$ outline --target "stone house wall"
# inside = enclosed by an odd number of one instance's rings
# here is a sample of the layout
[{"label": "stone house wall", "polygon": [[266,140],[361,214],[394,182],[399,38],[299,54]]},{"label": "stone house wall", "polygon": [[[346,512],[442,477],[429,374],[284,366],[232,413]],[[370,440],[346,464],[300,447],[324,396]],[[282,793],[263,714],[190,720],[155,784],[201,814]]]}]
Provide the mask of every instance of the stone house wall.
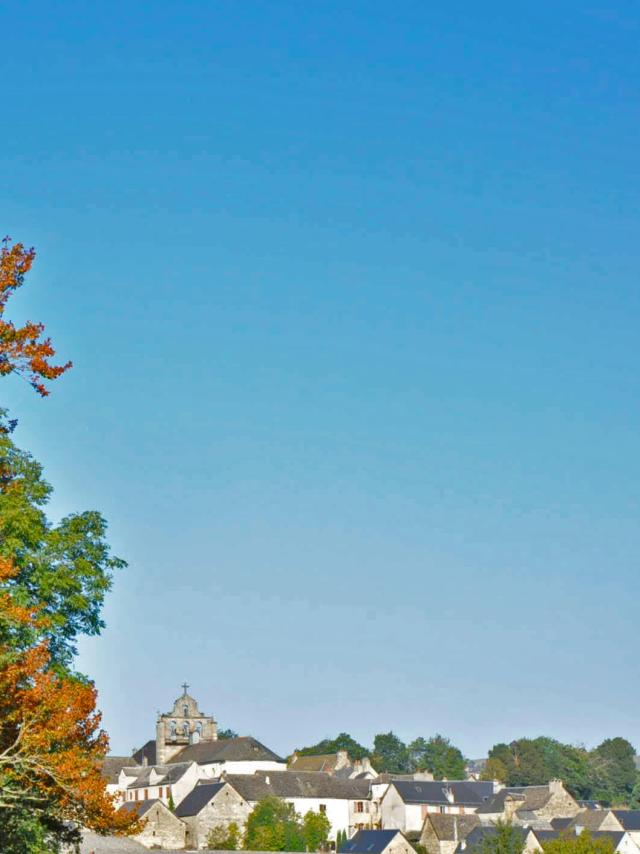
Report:
[{"label": "stone house wall", "polygon": [[227,828],[233,823],[237,824],[240,832],[242,832],[252,808],[231,786],[227,785],[216,794],[212,800],[195,816],[183,818],[187,826],[187,841],[189,845],[198,848],[205,847],[208,834],[214,828],[220,826]]},{"label": "stone house wall", "polygon": [[538,818],[549,820],[555,817],[575,817],[580,810],[579,805],[567,791],[561,781],[554,780],[549,782],[549,789],[551,793],[551,797],[545,806],[535,811]]},{"label": "stone house wall", "polygon": [[156,803],[143,817],[146,823],[141,833],[132,838],[148,848],[155,847],[172,850],[184,848],[186,827],[184,823],[160,803]]}]

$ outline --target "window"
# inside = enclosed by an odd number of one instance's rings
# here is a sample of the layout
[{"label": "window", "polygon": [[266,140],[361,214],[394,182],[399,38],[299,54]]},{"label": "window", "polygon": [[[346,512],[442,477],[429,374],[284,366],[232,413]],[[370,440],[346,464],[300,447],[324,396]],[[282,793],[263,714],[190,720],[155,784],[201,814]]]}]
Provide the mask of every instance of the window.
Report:
[{"label": "window", "polygon": [[364,806],[363,802],[357,802],[356,805],[356,813],[360,813],[364,812]]},{"label": "window", "polygon": [[148,791],[146,788],[144,791],[144,800],[148,800],[149,796],[148,795]]},{"label": "window", "polygon": [[327,810],[326,804],[321,804],[320,803],[319,808],[320,813],[326,813],[326,809]]},{"label": "window", "polygon": [[440,806],[440,813],[444,814],[445,813],[447,808],[444,806]]},{"label": "window", "polygon": [[135,795],[135,800],[138,801],[139,799],[139,792],[136,788]]},{"label": "window", "polygon": [[177,726],[175,721],[171,721],[170,724],[170,733],[171,737],[175,737],[176,735],[176,730]]}]

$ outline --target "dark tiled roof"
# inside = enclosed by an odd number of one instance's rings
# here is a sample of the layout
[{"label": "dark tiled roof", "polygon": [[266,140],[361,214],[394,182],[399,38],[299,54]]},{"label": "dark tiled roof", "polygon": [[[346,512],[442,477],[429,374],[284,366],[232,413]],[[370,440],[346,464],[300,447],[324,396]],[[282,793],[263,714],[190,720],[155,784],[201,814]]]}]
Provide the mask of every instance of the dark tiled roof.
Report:
[{"label": "dark tiled roof", "polygon": [[[396,789],[404,802],[412,804],[422,804],[426,803],[446,805],[451,803],[468,806],[479,806],[493,795],[493,786],[492,782],[456,781],[408,781],[394,780],[392,784]],[[453,793],[453,801],[447,797],[447,789]]]},{"label": "dark tiled roof", "polygon": [[573,820],[572,818],[560,817],[552,818],[550,822],[554,830],[560,831],[564,830],[572,824]]},{"label": "dark tiled roof", "polygon": [[640,810],[622,810],[616,809],[611,811],[622,825],[626,831],[640,831]]},{"label": "dark tiled roof", "polygon": [[400,831],[396,830],[359,830],[352,839],[346,841],[340,848],[340,852],[346,852],[346,854],[381,854]]},{"label": "dark tiled roof", "polygon": [[345,780],[321,773],[288,771],[276,772],[259,771],[252,775],[239,775],[227,774],[224,779],[247,801],[256,801],[272,795],[282,798],[314,798],[364,800],[368,799],[370,790],[368,780]]},{"label": "dark tiled roof", "polygon": [[311,755],[297,756],[290,762],[289,766],[290,770],[306,772],[321,772],[328,773],[335,770],[338,759],[337,754],[328,754],[324,755]]},{"label": "dark tiled roof", "polygon": [[591,831],[597,831],[609,814],[609,810],[582,810],[571,820],[571,828],[581,827]]},{"label": "dark tiled roof", "polygon": [[[169,765],[144,766],[137,769],[126,769],[131,771],[136,770],[139,772],[133,782],[128,785],[127,789],[134,789],[149,786],[171,784],[179,781],[193,763],[190,762],[185,762]],[[150,778],[152,771],[163,776],[155,782],[151,783]]]},{"label": "dark tiled roof", "polygon": [[136,801],[127,801],[122,804],[119,809],[121,811],[133,813],[134,812],[141,817],[145,815],[156,803],[163,803],[158,799],[146,799],[148,800]]},{"label": "dark tiled roof", "polygon": [[152,765],[156,764],[156,740],[150,740],[140,749],[134,752],[133,757],[133,764],[143,765],[146,759],[146,764]]},{"label": "dark tiled roof", "polygon": [[106,779],[109,784],[114,784],[118,782],[120,771],[125,767],[135,764],[133,757],[107,756],[102,763],[101,770],[102,776]]},{"label": "dark tiled roof", "polygon": [[225,785],[224,781],[214,783],[201,783],[195,786],[192,790],[180,803],[176,808],[175,813],[178,817],[191,816],[197,815]]},{"label": "dark tiled roof", "polygon": [[511,787],[502,789],[489,801],[481,806],[478,810],[478,814],[486,814],[503,813],[505,808],[505,801],[508,796],[513,796],[518,800],[522,800],[518,809],[531,810],[535,810],[540,809],[546,805],[551,797],[551,792],[548,785],[541,786]]},{"label": "dark tiled roof", "polygon": [[250,736],[222,739],[211,742],[202,742],[190,745],[181,750],[170,762],[194,761],[201,764],[230,761],[265,761],[284,762],[284,760],[256,739]]},{"label": "dark tiled roof", "polygon": [[457,839],[465,839],[474,828],[480,826],[480,820],[475,814],[467,815],[453,815],[433,813],[427,813],[427,819],[431,824],[437,837],[441,841],[453,841]]}]

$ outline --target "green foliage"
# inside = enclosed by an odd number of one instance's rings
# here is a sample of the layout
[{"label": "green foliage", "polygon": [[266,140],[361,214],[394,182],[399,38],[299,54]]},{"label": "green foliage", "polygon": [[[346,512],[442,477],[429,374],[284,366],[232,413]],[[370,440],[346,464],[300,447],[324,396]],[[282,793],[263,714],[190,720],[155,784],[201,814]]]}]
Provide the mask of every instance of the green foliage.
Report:
[{"label": "green foliage", "polygon": [[347,833],[345,829],[341,829],[337,831],[336,838],[336,851],[339,852],[342,846],[347,840]]},{"label": "green foliage", "polygon": [[305,847],[300,816],[295,811],[291,805],[276,797],[269,797],[260,801],[254,808],[248,817],[245,831],[244,844],[245,850],[268,851],[303,851]]},{"label": "green foliage", "polygon": [[[105,595],[110,587],[113,570],[126,566],[125,562],[111,555],[105,538],[107,526],[102,516],[94,511],[70,515],[54,526],[47,518],[44,509],[50,500],[52,489],[43,477],[42,468],[31,455],[17,448],[8,430],[0,431],[0,469],[11,482],[11,488],[0,491],[0,556],[11,558],[20,571],[15,584],[21,604],[42,606],[51,623],[47,633],[54,662],[59,666],[69,669],[76,650],[77,637],[82,634],[97,635],[104,625],[100,615]],[[16,639],[24,643],[32,642],[33,637]]]},{"label": "green foliage", "polygon": [[218,729],[217,734],[219,740],[229,739],[238,737],[238,733],[232,729]]},{"label": "green foliage", "polygon": [[374,739],[374,749],[371,761],[373,766],[377,771],[402,774],[409,772],[411,767],[409,751],[401,739],[391,731],[376,735]]},{"label": "green foliage", "polygon": [[309,810],[304,816],[302,822],[302,835],[306,850],[310,852],[318,851],[321,845],[327,842],[331,828],[331,824],[325,813]]},{"label": "green foliage", "polygon": [[174,796],[170,793],[167,806],[168,806],[168,808],[171,812],[175,812],[175,803],[173,797]]},{"label": "green foliage", "polygon": [[483,775],[487,779],[495,777],[510,786],[546,784],[550,779],[561,779],[570,793],[577,798],[600,800],[607,804],[633,804],[635,796],[640,796],[640,789],[636,789],[638,778],[634,757],[635,753],[633,746],[623,738],[609,738],[591,752],[582,747],[564,744],[548,737],[539,737],[535,739],[519,739],[509,744],[497,744],[490,750],[487,769]]},{"label": "green foliage", "polygon": [[436,780],[447,779],[454,780],[465,779],[465,760],[460,750],[451,744],[450,739],[437,734],[427,740],[421,737],[414,740],[408,745],[409,765],[411,770],[430,771]]},{"label": "green foliage", "polygon": [[294,752],[301,756],[331,754],[343,750],[348,752],[349,756],[353,759],[361,759],[369,756],[371,752],[357,742],[347,733],[342,732],[335,739],[324,739],[314,745],[298,749]]},{"label": "green foliage", "polygon": [[638,781],[638,776],[635,764],[635,749],[625,738],[618,737],[604,740],[591,754],[592,774],[597,781],[594,787],[594,794],[597,799],[602,800],[608,804],[627,803],[631,801],[634,789]]},{"label": "green foliage", "polygon": [[212,828],[206,839],[207,848],[211,850],[238,850],[240,839],[239,827],[234,821],[227,826],[221,825]]},{"label": "green foliage", "polygon": [[544,843],[542,847],[544,854],[613,854],[615,847],[610,838],[602,838],[594,839],[586,829],[579,836],[571,833],[563,834],[557,838]]},{"label": "green foliage", "polygon": [[508,776],[507,767],[501,759],[497,758],[488,758],[484,768],[480,777],[481,780],[488,781],[496,780],[502,783],[506,783]]},{"label": "green foliage", "polygon": [[46,811],[42,814],[36,815],[30,810],[19,808],[2,811],[0,822],[0,851],[4,854],[59,854],[74,849],[80,838],[79,831],[62,822]]},{"label": "green foliage", "polygon": [[515,827],[509,822],[498,820],[495,825],[495,832],[485,834],[479,844],[470,849],[470,854],[523,854],[525,843],[525,836],[521,828]]}]

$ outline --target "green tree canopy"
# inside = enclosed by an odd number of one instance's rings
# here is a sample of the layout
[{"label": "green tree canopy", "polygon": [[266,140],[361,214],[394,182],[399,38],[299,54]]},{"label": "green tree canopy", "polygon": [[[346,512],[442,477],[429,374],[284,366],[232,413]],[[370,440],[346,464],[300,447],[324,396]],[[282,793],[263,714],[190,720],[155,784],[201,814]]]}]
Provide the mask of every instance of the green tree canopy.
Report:
[{"label": "green tree canopy", "polygon": [[613,854],[615,847],[611,839],[602,837],[594,839],[586,829],[579,836],[571,833],[561,834],[558,838],[545,842],[542,846],[544,854]]},{"label": "green tree canopy", "polygon": [[509,822],[498,820],[493,828],[488,832],[483,834],[481,842],[477,845],[469,848],[470,854],[523,854],[525,846],[525,836],[522,829],[514,826]]},{"label": "green tree canopy", "polygon": [[298,749],[294,752],[302,756],[332,754],[342,750],[347,752],[352,759],[362,759],[370,755],[370,751],[360,744],[347,733],[343,732],[333,739],[324,739],[316,744]]},{"label": "green tree canopy", "polygon": [[594,781],[594,796],[608,804],[629,803],[632,799],[634,788],[639,780],[635,762],[635,750],[629,741],[621,737],[605,739],[591,754],[591,770]]},{"label": "green tree canopy", "polygon": [[331,828],[331,824],[325,813],[309,810],[304,816],[302,822],[302,834],[306,850],[310,852],[314,852],[318,851],[321,845],[327,842]]},{"label": "green tree canopy", "polygon": [[416,739],[408,745],[409,765],[412,770],[427,771],[431,772],[436,780],[447,779],[453,780],[465,779],[465,761],[463,755],[459,749],[450,743],[450,739],[437,734],[427,740],[421,737]]},{"label": "green tree canopy", "polygon": [[70,668],[78,636],[98,634],[104,625],[100,615],[105,595],[110,587],[113,571],[126,565],[124,561],[112,555],[106,537],[107,523],[97,511],[90,511],[69,515],[55,525],[48,520],[45,511],[53,490],[43,477],[41,465],[28,453],[17,448],[12,439],[5,412],[0,409],[0,420],[4,426],[0,431],[0,474],[11,486],[0,491],[0,556],[10,558],[19,569],[15,591],[22,604],[42,607],[49,620],[48,638],[53,659],[57,665]]},{"label": "green tree canopy", "polygon": [[380,772],[399,773],[408,773],[410,770],[410,760],[409,751],[404,743],[400,738],[391,731],[387,733],[382,733],[375,736],[373,753],[371,761],[374,768]]},{"label": "green tree canopy", "polygon": [[266,851],[303,851],[305,847],[301,820],[299,815],[294,810],[293,806],[276,797],[269,797],[258,802],[248,817],[245,831],[244,846],[245,850]]}]

